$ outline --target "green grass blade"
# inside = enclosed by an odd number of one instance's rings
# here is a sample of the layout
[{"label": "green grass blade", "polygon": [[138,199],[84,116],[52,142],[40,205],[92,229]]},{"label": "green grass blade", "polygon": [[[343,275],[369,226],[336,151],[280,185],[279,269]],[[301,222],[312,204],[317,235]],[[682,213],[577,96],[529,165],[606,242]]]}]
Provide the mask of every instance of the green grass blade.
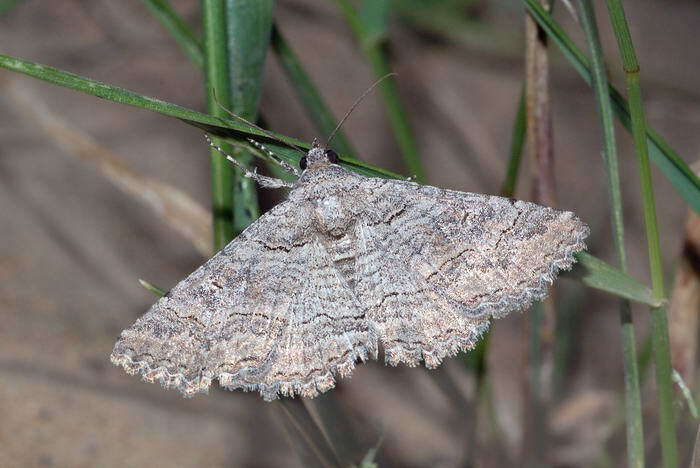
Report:
[{"label": "green grass blade", "polygon": [[[664,300],[665,292],[658,225],[649,157],[647,128],[640,83],[640,69],[625,16],[623,5],[620,0],[608,0],[607,4],[612,24],[618,43],[625,73],[629,103],[629,107],[635,151],[637,156],[649,255],[650,272],[652,283],[652,292],[655,299]],[[656,385],[659,404],[659,420],[663,465],[667,468],[674,468],[678,466],[678,454],[673,407],[673,391],[667,318],[665,307],[651,307],[651,334],[656,374]]]},{"label": "green grass blade", "polygon": [[20,4],[24,0],[0,0],[0,15],[2,15],[8,12],[12,9]]},{"label": "green grass blade", "polygon": [[159,297],[162,297],[166,295],[166,291],[158,287],[147,281],[142,279],[138,279],[139,284],[145,289]]},{"label": "green grass blade", "polygon": [[204,67],[204,53],[200,42],[191,29],[177,13],[168,0],[142,0],[154,16],[170,34],[194,65],[201,69]]},{"label": "green grass blade", "polygon": [[[391,72],[384,50],[386,23],[389,6],[388,0],[370,0],[374,5],[366,4],[362,18],[348,0],[335,0],[362,48],[376,76],[381,77]],[[389,121],[396,141],[399,146],[405,164],[410,174],[415,176],[417,182],[425,182],[426,175],[408,119],[400,100],[395,78],[390,76],[382,82],[379,86]]]},{"label": "green grass blade", "polygon": [[[328,137],[336,126],[337,121],[317,90],[310,77],[305,71],[299,59],[277,26],[273,26],[272,37],[272,46],[286,74],[289,81],[295,89],[298,98],[319,131],[322,137]],[[340,154],[357,160],[357,154],[341,128],[334,136],[331,146]]]},{"label": "green grass blade", "polygon": [[[652,160],[688,204],[696,211],[700,213],[700,179],[692,172],[688,166],[653,129],[645,128],[649,142],[649,154]],[[548,35],[558,46],[564,55],[587,83],[591,84],[592,80],[589,62],[564,31],[540,5],[537,0],[522,0],[529,12]],[[609,91],[613,101],[615,112],[618,118],[629,131],[632,127],[629,110],[626,102],[619,92],[610,86]]]},{"label": "green grass blade", "polygon": [[[617,150],[614,125],[614,119],[603,52],[599,37],[594,8],[591,0],[580,0],[580,18],[591,52],[592,85],[596,95],[603,134],[603,158],[606,166],[613,232],[613,238],[621,271],[625,274],[627,270],[626,253],[624,243],[624,225]],[[628,467],[633,468],[644,468],[644,444],[641,401],[635,337],[629,301],[623,299],[620,303],[620,311],[625,391],[627,453]]]},{"label": "green grass blade", "polygon": [[622,298],[627,299],[644,304],[654,306],[659,306],[660,302],[653,297],[651,289],[634,278],[601,260],[585,252],[579,252],[576,256],[579,264],[572,271],[571,275],[582,281],[587,286],[607,292]]},{"label": "green grass blade", "polygon": [[511,140],[510,156],[506,176],[499,192],[502,196],[510,198],[514,196],[516,188],[519,172],[521,165],[527,126],[526,123],[526,115],[525,94],[523,89],[520,96],[517,110],[513,125]]},{"label": "green grass blade", "polygon": [[261,83],[265,60],[270,43],[274,2],[270,0],[225,0],[228,32],[229,73],[231,77],[231,94],[234,107],[233,112],[249,120],[256,120],[261,91]]},{"label": "green grass blade", "polygon": [[364,43],[366,47],[372,45],[379,44],[386,39],[386,34],[387,24],[391,7],[391,0],[364,0],[361,5],[359,12],[360,21],[363,28],[363,33]]},{"label": "green grass blade", "polygon": [[[226,137],[245,142],[245,138],[250,137],[262,142],[288,162],[298,164],[300,157],[299,153],[270,138],[262,132],[245,124],[238,120],[206,114],[158,99],[142,95],[126,89],[101,82],[43,65],[13,57],[0,54],[0,67],[24,74],[60,86],[111,101],[159,113],[166,116],[178,118],[188,124],[220,137]],[[396,173],[343,156],[342,164],[356,172],[369,176],[400,179],[404,177]],[[268,132],[275,138],[305,148],[311,147],[308,143],[274,132]]]},{"label": "green grass blade", "polygon": [[[272,26],[274,1],[270,0],[226,0],[226,8],[228,35],[229,74],[231,94],[230,109],[233,113],[253,122],[257,120],[259,102],[262,90],[262,83],[265,60],[270,43],[270,33]],[[234,182],[234,230],[239,233],[260,216],[256,184],[252,179],[244,177],[240,170],[235,169]],[[248,151],[238,149],[234,155],[238,161],[247,166],[251,164],[254,156]]]},{"label": "green grass blade", "polygon": [[[231,107],[230,85],[228,72],[227,39],[225,8],[225,0],[202,0],[202,7],[204,42],[207,107],[210,114],[223,117],[227,114],[218,106]],[[211,180],[212,212],[214,220],[214,250],[218,251],[231,241],[235,235],[234,220],[234,168],[221,153],[211,147]],[[232,146],[217,137],[213,142],[227,152],[232,152]]]},{"label": "green grass blade", "polygon": [[[328,136],[333,130],[337,122],[332,113],[321,97],[314,83],[304,69],[295,52],[283,36],[277,26],[273,24],[271,44],[281,63],[302,104],[320,132],[320,136]],[[203,54],[201,44],[188,26],[166,0],[141,0],[146,3],[157,18],[176,40],[185,53],[189,56],[193,63],[199,67],[203,66]],[[343,132],[339,130],[334,137],[332,145],[337,152],[353,159],[357,159],[357,153]]]}]

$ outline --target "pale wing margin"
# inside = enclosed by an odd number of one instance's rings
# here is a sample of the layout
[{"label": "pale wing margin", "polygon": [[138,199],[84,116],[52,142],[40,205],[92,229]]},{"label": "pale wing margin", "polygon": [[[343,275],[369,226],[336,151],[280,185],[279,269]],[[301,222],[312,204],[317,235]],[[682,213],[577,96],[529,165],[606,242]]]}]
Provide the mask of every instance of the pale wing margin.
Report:
[{"label": "pale wing margin", "polygon": [[288,217],[288,210],[300,208],[285,202],[270,211],[236,239],[157,302],[130,328],[123,332],[112,353],[112,362],[150,382],[159,381],[163,386],[176,388],[188,397],[199,392],[207,392],[212,380],[218,379],[222,386],[260,392],[266,400],[277,398],[278,394],[312,396],[333,387],[335,374],[345,376],[351,372],[356,360],[376,357],[377,337],[357,315],[364,313],[354,308],[352,294],[332,266],[331,261],[303,224],[310,216]]},{"label": "pale wing margin", "polygon": [[368,212],[376,213],[371,221],[383,245],[425,279],[445,297],[460,304],[463,313],[471,317],[502,316],[512,311],[523,309],[546,296],[547,290],[559,271],[569,269],[575,261],[574,253],[586,249],[584,241],[589,233],[588,227],[571,212],[561,211],[531,203],[494,196],[445,190],[404,181],[365,178],[364,187],[372,197],[367,206]]}]

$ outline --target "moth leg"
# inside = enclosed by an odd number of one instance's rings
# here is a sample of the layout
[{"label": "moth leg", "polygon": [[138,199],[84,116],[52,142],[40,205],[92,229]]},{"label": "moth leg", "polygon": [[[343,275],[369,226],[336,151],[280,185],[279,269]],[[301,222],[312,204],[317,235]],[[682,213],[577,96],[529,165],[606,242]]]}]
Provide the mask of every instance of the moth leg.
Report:
[{"label": "moth leg", "polygon": [[240,169],[245,177],[250,178],[258,183],[262,188],[279,188],[286,187],[290,188],[294,186],[294,184],[280,179],[264,176],[257,173],[257,168],[252,171],[238,161],[232,156],[227,153],[219,146],[214,143],[209,136],[205,134],[205,138],[210,146],[220,153],[235,166]]},{"label": "moth leg", "polygon": [[250,138],[247,138],[247,141],[254,146],[264,152],[275,162],[284,169],[288,173],[297,177],[300,177],[301,173],[295,168],[291,165],[279,157],[261,143]]}]

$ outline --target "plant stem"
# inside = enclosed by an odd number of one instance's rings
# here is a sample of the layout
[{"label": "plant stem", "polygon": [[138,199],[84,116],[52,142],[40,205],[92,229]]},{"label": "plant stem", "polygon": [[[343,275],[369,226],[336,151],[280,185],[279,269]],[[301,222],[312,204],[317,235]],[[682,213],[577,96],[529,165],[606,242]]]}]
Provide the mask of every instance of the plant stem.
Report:
[{"label": "plant stem", "polygon": [[[607,3],[612,25],[617,39],[626,79],[633,139],[638,161],[640,183],[641,187],[651,275],[653,297],[660,301],[665,300],[665,290],[657,218],[647,143],[647,130],[640,84],[640,70],[621,0],[608,0]],[[656,375],[657,392],[659,403],[660,433],[663,463],[664,468],[674,468],[678,466],[678,458],[673,407],[673,393],[667,319],[665,306],[651,307],[651,329]]]},{"label": "plant stem", "polygon": [[[624,244],[624,225],[617,152],[612,105],[608,91],[609,87],[595,15],[594,7],[591,0],[579,0],[581,13],[580,18],[591,52],[592,84],[596,94],[603,133],[603,158],[606,165],[613,231],[613,238],[621,271],[627,272],[626,252]],[[620,300],[620,313],[624,370],[626,421],[627,451],[628,464],[629,468],[642,468],[644,464],[644,445],[640,389],[635,337],[629,301]]]},{"label": "plant stem", "polygon": [[[549,83],[549,66],[547,44],[540,28],[530,15],[525,14],[525,67],[526,71],[524,97],[525,102],[526,128],[525,141],[528,157],[531,161],[532,199],[547,206],[557,205],[554,172],[554,161]],[[544,369],[553,369],[553,339],[556,326],[556,318],[554,290],[552,290],[549,297],[531,308],[529,328],[528,377],[523,382],[527,402],[524,411],[524,437],[521,450],[525,466],[537,466],[543,463],[550,439],[546,422],[551,392],[551,374],[545,374]],[[551,0],[541,0],[544,10],[549,9]]]},{"label": "plant stem", "polygon": [[513,125],[511,140],[510,156],[505,179],[499,192],[501,196],[510,198],[514,196],[516,188],[519,171],[521,165],[527,125],[526,118],[525,93],[523,88],[520,96],[517,110]]},{"label": "plant stem", "polygon": [[[322,135],[330,135],[336,124],[335,118],[322,98],[311,78],[304,69],[297,55],[281,33],[278,27],[273,22],[271,40],[271,45],[279,60],[290,82],[294,87],[302,104]],[[183,51],[198,68],[203,68],[204,57],[200,41],[167,0],[142,0],[151,11],[156,18],[176,41]],[[357,159],[357,154],[343,132],[339,129],[332,143],[337,152],[345,157]]]},{"label": "plant stem", "polygon": [[[228,67],[231,93],[229,110],[235,114],[253,122],[257,120],[259,102],[262,89],[262,82],[265,60],[270,43],[274,4],[273,0],[226,0],[227,49],[228,53]],[[233,195],[236,202],[234,206],[234,227],[235,235],[239,233],[260,216],[256,184],[252,179],[244,177],[240,169],[234,169]],[[237,146],[233,151],[233,155],[243,166],[250,166],[254,156],[244,147]]]},{"label": "plant stem", "polygon": [[[226,117],[225,113],[218,105],[229,108],[231,103],[230,94],[227,49],[226,19],[225,0],[202,0],[202,8],[204,39],[206,90],[208,110],[210,114],[221,117]],[[212,207],[214,231],[214,248],[216,252],[224,247],[234,236],[233,211],[233,191],[234,177],[233,166],[218,152],[211,148],[211,163]],[[213,142],[229,153],[232,147],[220,138],[215,138]]]}]

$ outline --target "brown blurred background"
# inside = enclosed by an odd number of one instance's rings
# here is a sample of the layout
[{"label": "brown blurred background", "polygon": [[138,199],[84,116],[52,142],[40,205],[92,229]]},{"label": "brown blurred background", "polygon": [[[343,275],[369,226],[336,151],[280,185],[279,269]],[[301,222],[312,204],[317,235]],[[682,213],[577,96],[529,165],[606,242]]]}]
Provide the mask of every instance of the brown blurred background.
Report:
[{"label": "brown blurred background", "polygon": [[[254,395],[213,389],[210,395],[187,399],[128,375],[108,362],[116,336],[148,308],[155,297],[136,282],[139,277],[168,289],[203,261],[193,244],[136,199],[110,182],[96,166],[61,149],[28,112],[46,107],[72,129],[90,136],[140,174],[177,187],[208,208],[208,152],[200,131],[164,116],[100,100],[0,69],[0,466],[40,467],[146,466],[155,467],[242,467],[301,466],[275,406]],[[497,193],[506,169],[512,124],[523,77],[523,12],[520,2],[476,1],[463,13],[482,29],[480,42],[450,40],[438,31],[428,32],[402,16],[393,17],[391,33],[393,66],[432,184],[467,191]],[[446,375],[466,400],[473,398],[473,382],[460,359],[453,359],[433,375],[422,369],[388,368],[376,363],[361,366],[334,393],[370,445],[383,434],[379,460],[382,466],[438,467],[518,465],[523,435],[522,385],[528,314],[510,316],[495,324],[488,355],[491,411],[455,409],[454,398],[442,383]],[[0,52],[62,69],[195,109],[203,109],[202,77],[138,0],[26,0],[0,18]],[[560,283],[561,326],[569,346],[547,420],[552,434],[546,461],[553,466],[620,466],[624,463],[623,380],[617,300],[567,279]],[[690,164],[700,151],[700,94],[697,77],[700,72],[696,41],[700,12],[695,2],[626,2],[640,61],[649,121]],[[589,251],[614,263],[598,121],[593,94],[552,45],[552,101],[559,207],[575,211],[592,226]],[[278,0],[276,20],[338,117],[375,78],[333,3],[320,0]],[[405,173],[378,96],[371,95],[343,128],[366,162]],[[272,55],[267,64],[261,111],[272,130],[308,141],[317,135]],[[635,162],[628,135],[620,129],[622,177],[631,274],[647,283],[646,250]],[[660,173],[654,170],[664,258],[670,284],[681,251],[686,205]],[[653,466],[660,459],[651,367],[643,387],[648,458]],[[695,429],[684,402],[678,399],[681,460],[688,461]],[[602,14],[601,27],[614,84],[622,86],[614,40]],[[648,309],[633,307],[640,351],[646,342]],[[199,1],[172,0],[191,24],[199,24]],[[562,6],[557,16],[578,41],[583,35]],[[530,194],[526,162],[517,196],[527,199]]]}]

